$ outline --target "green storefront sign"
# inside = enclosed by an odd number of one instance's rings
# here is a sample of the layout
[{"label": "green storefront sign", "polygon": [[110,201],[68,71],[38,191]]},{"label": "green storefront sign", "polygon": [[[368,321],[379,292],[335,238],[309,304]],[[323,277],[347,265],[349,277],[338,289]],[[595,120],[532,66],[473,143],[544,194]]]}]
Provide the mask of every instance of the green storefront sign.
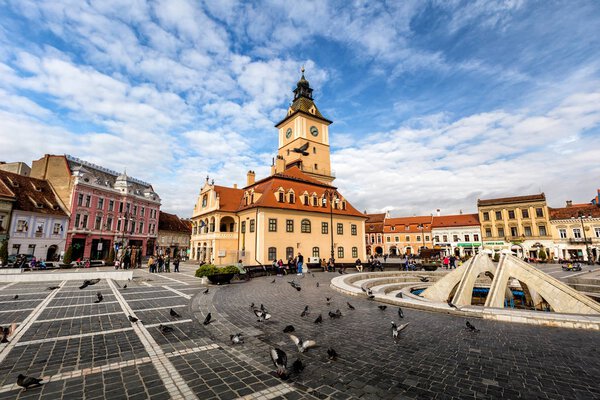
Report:
[{"label": "green storefront sign", "polygon": [[474,243],[469,242],[461,243],[463,242],[457,244],[457,247],[480,247],[481,245],[481,243],[479,242],[472,242]]}]

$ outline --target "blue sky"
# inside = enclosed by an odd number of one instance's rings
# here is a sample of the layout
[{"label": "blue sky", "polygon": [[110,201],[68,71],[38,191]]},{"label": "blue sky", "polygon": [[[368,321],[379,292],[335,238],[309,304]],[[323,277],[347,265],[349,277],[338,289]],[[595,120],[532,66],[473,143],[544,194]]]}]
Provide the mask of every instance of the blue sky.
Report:
[{"label": "blue sky", "polygon": [[0,160],[30,162],[46,153],[70,154],[151,182],[163,199],[163,209],[188,217],[207,173],[220,185],[244,184],[246,170],[255,169],[259,177],[266,175],[277,144],[275,124],[284,115],[303,64],[321,112],[335,123],[331,126],[332,167],[337,173],[336,185],[357,208],[375,211],[390,210],[393,216],[433,213],[438,207],[445,214],[476,211],[476,198],[546,192],[552,206],[560,206],[565,200],[590,201],[599,183],[600,125],[600,3],[593,1],[408,1],[374,2],[320,1],[208,2],[179,0],[159,1],[0,1]]}]

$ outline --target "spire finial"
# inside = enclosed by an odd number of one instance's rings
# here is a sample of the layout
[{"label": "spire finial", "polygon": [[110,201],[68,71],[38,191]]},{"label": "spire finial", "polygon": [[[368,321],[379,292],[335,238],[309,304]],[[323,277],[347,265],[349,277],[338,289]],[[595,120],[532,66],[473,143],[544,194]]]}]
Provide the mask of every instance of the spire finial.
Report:
[{"label": "spire finial", "polygon": [[303,76],[304,75],[305,69],[304,64],[301,68],[301,72]]}]

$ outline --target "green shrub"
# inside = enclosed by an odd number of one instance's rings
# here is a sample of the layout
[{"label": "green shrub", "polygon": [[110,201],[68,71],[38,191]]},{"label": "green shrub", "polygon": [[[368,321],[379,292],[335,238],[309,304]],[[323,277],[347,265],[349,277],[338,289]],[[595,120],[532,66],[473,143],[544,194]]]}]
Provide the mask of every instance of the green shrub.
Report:
[{"label": "green shrub", "polygon": [[200,267],[196,270],[195,275],[197,277],[201,277],[210,276],[214,275],[218,273],[217,271],[218,269],[215,265],[209,264],[205,264]]},{"label": "green shrub", "polygon": [[4,265],[7,264],[8,256],[8,242],[9,241],[5,240],[1,242],[0,247],[0,260],[2,260],[2,264]]},{"label": "green shrub", "polygon": [[63,263],[66,264],[71,264],[72,260],[72,254],[73,250],[72,246],[69,246],[65,252],[65,253],[63,257]]},{"label": "green shrub", "polygon": [[221,268],[219,268],[219,273],[223,274],[230,273],[236,274],[240,272],[238,268],[237,267],[233,265],[231,265]]},{"label": "green shrub", "polygon": [[494,262],[499,262],[500,258],[500,253],[495,253],[493,259]]},{"label": "green shrub", "polygon": [[544,248],[540,248],[539,252],[539,256],[540,260],[545,261],[547,258],[547,254],[545,249]]}]

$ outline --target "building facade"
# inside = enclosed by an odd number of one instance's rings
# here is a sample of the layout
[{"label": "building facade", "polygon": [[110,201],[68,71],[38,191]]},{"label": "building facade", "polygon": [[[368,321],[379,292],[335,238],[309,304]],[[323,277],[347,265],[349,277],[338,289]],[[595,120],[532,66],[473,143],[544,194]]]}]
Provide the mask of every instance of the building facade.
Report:
[{"label": "building facade", "polygon": [[8,241],[9,234],[8,234],[12,212],[13,205],[15,201],[15,196],[9,186],[2,181],[0,181],[0,246],[8,244],[3,242]]},{"label": "building facade", "polygon": [[129,246],[141,249],[143,256],[155,253],[160,203],[160,198],[150,184],[68,155],[46,155],[40,159],[33,161],[31,175],[37,178],[48,180],[59,197],[69,210],[70,220],[67,235],[67,246],[72,246],[73,258],[106,259],[111,248],[118,249]]},{"label": "building facade", "polygon": [[264,265],[280,259],[284,261],[301,253],[307,262],[311,258],[327,259],[333,256],[337,262],[350,263],[358,258],[365,259],[364,226],[365,216],[353,207],[331,183],[335,180],[330,165],[328,126],[332,123],[322,116],[314,103],[309,82],[302,76],[294,92],[294,99],[284,119],[277,124],[279,135],[279,145],[278,154],[273,163],[270,176],[256,181],[254,171],[248,171],[246,186],[241,189],[215,185],[207,179],[199,194],[192,218],[192,258],[224,266],[241,260],[248,265]]},{"label": "building facade", "polygon": [[158,253],[162,255],[169,255],[170,257],[174,257],[178,256],[184,259],[188,257],[190,246],[191,232],[192,230],[190,221],[179,218],[177,215],[160,211],[159,215],[158,234],[157,247],[158,245]]},{"label": "building facade", "polygon": [[552,235],[550,229],[549,211],[547,206],[545,194],[540,194],[503,198],[478,200],[478,210],[483,238],[483,248],[496,252],[504,250],[510,251],[522,258],[538,258],[543,247],[546,251],[553,247]]},{"label": "building facade", "polygon": [[8,251],[9,255],[25,254],[34,256],[38,259],[50,261],[58,261],[65,248],[68,217],[66,210],[50,186],[46,181],[4,171],[0,171],[1,186],[8,187],[13,194],[14,198],[8,231]]},{"label": "building facade", "polygon": [[385,253],[394,256],[418,255],[422,248],[432,249],[433,245],[431,233],[432,233],[432,216],[416,216],[414,217],[390,218],[385,221],[384,229]]},{"label": "building facade", "polygon": [[482,245],[480,224],[478,214],[458,214],[460,215],[434,216],[432,220],[432,227],[433,247],[443,249],[445,255],[453,255],[461,257],[467,257],[475,255]]},{"label": "building facade", "polygon": [[0,170],[17,174],[25,176],[30,176],[31,169],[26,163],[22,162],[14,162],[8,163],[1,161],[0,162]]},{"label": "building facade", "polygon": [[597,262],[600,261],[600,207],[593,204],[578,204],[574,205],[570,202],[567,202],[567,207],[559,208],[550,208],[550,222],[554,244],[552,249],[552,253],[554,260],[564,260],[589,261]]},{"label": "building facade", "polygon": [[384,226],[386,218],[389,218],[389,213],[368,214],[365,212],[367,219],[365,222],[365,243],[367,255],[383,255],[384,251]]}]

